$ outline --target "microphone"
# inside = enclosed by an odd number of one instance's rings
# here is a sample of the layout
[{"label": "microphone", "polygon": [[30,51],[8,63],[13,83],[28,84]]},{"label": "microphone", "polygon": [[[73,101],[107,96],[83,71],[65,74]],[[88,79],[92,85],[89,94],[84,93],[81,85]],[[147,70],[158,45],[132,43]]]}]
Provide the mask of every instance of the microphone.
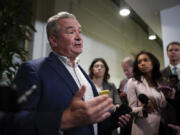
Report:
[{"label": "microphone", "polygon": [[17,104],[20,104],[21,105],[27,102],[30,96],[31,97],[33,94],[37,89],[37,85],[32,85],[32,87],[28,90],[21,96],[17,99]]},{"label": "microphone", "polygon": [[37,87],[38,86],[34,85],[21,96],[18,98],[17,94],[18,88],[15,84],[10,85],[12,86],[1,86],[0,89],[0,111],[5,113],[10,112],[18,112],[23,104],[25,104],[28,100],[34,93],[37,89]]},{"label": "microphone", "polygon": [[140,101],[142,103],[146,105],[148,104],[148,102],[149,98],[144,94],[139,94],[138,98]]},{"label": "microphone", "polygon": [[[145,109],[147,106],[149,98],[144,94],[139,94],[138,98],[142,104],[145,104]],[[148,116],[148,114],[146,110],[147,109],[143,110],[143,116],[146,117]]]}]

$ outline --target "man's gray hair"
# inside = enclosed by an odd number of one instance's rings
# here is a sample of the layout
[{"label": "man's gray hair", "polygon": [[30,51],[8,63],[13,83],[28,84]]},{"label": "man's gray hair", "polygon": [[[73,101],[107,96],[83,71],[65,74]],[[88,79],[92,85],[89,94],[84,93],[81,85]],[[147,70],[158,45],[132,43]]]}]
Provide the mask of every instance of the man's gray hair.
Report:
[{"label": "man's gray hair", "polygon": [[73,14],[66,12],[60,12],[56,14],[48,19],[46,28],[47,34],[48,39],[50,36],[57,36],[60,30],[60,25],[58,23],[59,20],[62,19],[67,18],[71,18],[76,19],[76,18]]},{"label": "man's gray hair", "polygon": [[134,61],[131,57],[125,57],[122,62],[121,64],[124,65],[122,64],[126,63],[131,67],[133,67]]}]

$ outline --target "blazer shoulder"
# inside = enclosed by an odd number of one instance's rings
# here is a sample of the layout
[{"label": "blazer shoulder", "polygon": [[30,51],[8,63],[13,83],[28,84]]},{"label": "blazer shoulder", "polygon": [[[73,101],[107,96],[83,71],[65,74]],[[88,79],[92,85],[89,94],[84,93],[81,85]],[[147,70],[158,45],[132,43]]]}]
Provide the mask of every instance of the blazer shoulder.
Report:
[{"label": "blazer shoulder", "polygon": [[41,69],[40,68],[45,61],[46,58],[40,58],[38,59],[27,61],[21,64],[20,68],[31,68],[35,70]]},{"label": "blazer shoulder", "polygon": [[165,67],[165,68],[160,71],[162,72],[166,72],[164,71],[170,70],[170,67],[169,66]]},{"label": "blazer shoulder", "polygon": [[161,72],[163,77],[167,77],[171,75],[172,74],[171,71],[170,66],[168,66],[164,68]]},{"label": "blazer shoulder", "polygon": [[115,87],[115,84],[111,82],[103,82],[103,86],[106,87]]}]

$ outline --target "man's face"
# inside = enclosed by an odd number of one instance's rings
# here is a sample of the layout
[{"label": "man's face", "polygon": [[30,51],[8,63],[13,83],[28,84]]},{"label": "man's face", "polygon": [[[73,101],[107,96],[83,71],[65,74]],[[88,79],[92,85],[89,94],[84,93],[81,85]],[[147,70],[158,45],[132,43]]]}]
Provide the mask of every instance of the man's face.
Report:
[{"label": "man's face", "polygon": [[173,45],[170,45],[167,51],[167,54],[169,58],[171,64],[173,61],[177,61],[180,62],[180,46],[176,44],[171,44]]},{"label": "man's face", "polygon": [[122,64],[122,67],[125,74],[127,78],[131,78],[133,75],[133,67],[129,65],[129,64],[125,62],[125,63]]},{"label": "man's face", "polygon": [[80,53],[82,53],[83,46],[82,42],[81,27],[78,21],[72,18],[67,18],[59,20],[60,29],[59,34],[55,37],[54,38],[52,43],[51,41],[51,46],[55,52],[56,52],[61,55],[66,56],[71,59],[75,59]]}]

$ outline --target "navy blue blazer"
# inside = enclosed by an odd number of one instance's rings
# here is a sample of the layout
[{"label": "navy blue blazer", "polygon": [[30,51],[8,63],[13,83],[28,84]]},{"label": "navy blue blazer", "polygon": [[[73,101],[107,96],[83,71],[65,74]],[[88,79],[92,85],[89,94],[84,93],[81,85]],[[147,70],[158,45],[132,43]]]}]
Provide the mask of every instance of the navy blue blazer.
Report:
[{"label": "navy blue blazer", "polygon": [[[43,58],[23,63],[19,69],[15,79],[15,82],[19,90],[19,96],[23,94],[27,90],[34,84],[38,87],[37,91],[29,100],[23,107],[22,111],[17,114],[16,115],[14,123],[14,131],[17,131],[18,135],[23,134],[29,135],[27,134],[36,135],[58,135],[59,131],[61,116],[63,112],[70,104],[73,97],[78,90],[79,89],[76,83],[68,71],[63,64],[57,57],[54,53],[50,53],[50,54],[47,58]],[[79,127],[74,128],[64,131],[64,135],[93,135],[92,129],[92,125],[85,126]],[[99,124],[99,134],[105,135],[110,133],[111,124],[108,118],[106,121]],[[82,72],[89,82],[93,90],[94,96],[98,95],[97,91],[93,83],[83,69],[79,66]]]}]

